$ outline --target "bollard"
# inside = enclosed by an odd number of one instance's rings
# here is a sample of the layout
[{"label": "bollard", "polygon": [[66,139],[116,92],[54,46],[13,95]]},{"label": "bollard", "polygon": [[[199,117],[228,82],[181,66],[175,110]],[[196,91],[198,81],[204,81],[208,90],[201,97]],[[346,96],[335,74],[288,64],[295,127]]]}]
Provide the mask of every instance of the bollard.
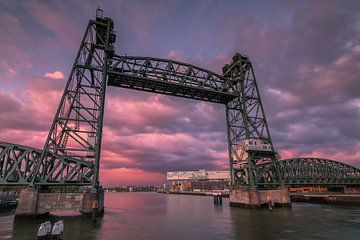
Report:
[{"label": "bollard", "polygon": [[213,193],[214,203],[214,205],[217,205],[218,203],[218,201],[216,193]]},{"label": "bollard", "polygon": [[60,226],[61,232],[61,239],[63,237],[64,227],[63,221],[61,220],[59,221],[58,221]]},{"label": "bollard", "polygon": [[63,225],[63,221],[59,221],[55,223],[52,230],[51,235],[51,239],[54,240],[62,240],[63,236],[63,231],[64,227]]},{"label": "bollard", "polygon": [[52,226],[50,221],[45,221],[47,222],[44,222],[46,229],[47,235],[47,239],[51,239],[51,234]]},{"label": "bollard", "polygon": [[47,228],[45,224],[46,223],[42,223],[39,228],[38,230],[37,237],[38,240],[46,240],[47,238]]},{"label": "bollard", "polygon": [[222,205],[222,195],[218,193],[213,193],[214,201],[214,205]]}]

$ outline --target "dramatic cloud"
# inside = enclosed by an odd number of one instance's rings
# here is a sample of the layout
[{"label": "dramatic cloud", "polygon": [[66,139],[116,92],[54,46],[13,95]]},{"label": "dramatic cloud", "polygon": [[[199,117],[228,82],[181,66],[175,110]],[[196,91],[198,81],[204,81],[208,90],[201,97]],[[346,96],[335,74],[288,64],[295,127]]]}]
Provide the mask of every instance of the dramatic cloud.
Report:
[{"label": "dramatic cloud", "polygon": [[[360,168],[360,13],[360,1],[281,1],[277,2],[237,1],[122,1],[104,0],[104,15],[114,18],[117,35],[116,52],[121,54],[162,57],[191,63],[220,73],[223,65],[229,62],[236,51],[251,56],[275,147],[283,158],[312,156],[328,158],[349,163]],[[100,176],[103,185],[114,185],[160,183],[165,180],[165,172],[171,170],[228,169],[228,159],[224,106],[191,100],[109,87],[107,91]],[[0,141],[7,141],[42,148],[60,99],[87,21],[95,14],[96,2],[52,1],[5,1],[0,3],[0,52]]]}]

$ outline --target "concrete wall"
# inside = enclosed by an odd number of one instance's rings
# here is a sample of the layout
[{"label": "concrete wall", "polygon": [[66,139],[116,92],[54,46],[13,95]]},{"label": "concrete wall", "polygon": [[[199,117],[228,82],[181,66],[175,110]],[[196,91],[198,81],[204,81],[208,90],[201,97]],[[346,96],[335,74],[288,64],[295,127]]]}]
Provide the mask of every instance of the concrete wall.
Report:
[{"label": "concrete wall", "polygon": [[83,206],[84,198],[84,193],[39,193],[38,195],[37,206],[37,214],[43,214],[48,212],[57,211],[67,210],[81,212],[83,211],[83,207],[85,207],[85,212],[86,210],[86,206]]},{"label": "concrete wall", "polygon": [[355,194],[359,194],[360,192],[360,187],[344,187],[344,193]]},{"label": "concrete wall", "polygon": [[272,203],[276,206],[291,206],[291,202],[288,189],[286,188],[281,188],[272,190],[268,190],[248,189],[240,187],[235,187],[230,190],[230,205],[232,206],[256,208],[256,207],[260,207],[265,204],[268,205],[268,199],[271,199]]},{"label": "concrete wall", "polygon": [[249,190],[241,188],[232,188],[230,191],[230,205],[232,206],[245,207],[260,207],[259,194],[257,190]]},{"label": "concrete wall", "polygon": [[102,189],[99,190],[98,193],[84,192],[86,193],[41,193],[38,189],[34,188],[24,188],[20,193],[19,202],[18,206],[16,210],[16,216],[35,216],[55,211],[75,211],[87,214],[89,214],[93,212],[94,205],[97,205],[98,213],[102,213],[104,208],[104,193]]},{"label": "concrete wall", "polygon": [[34,188],[24,188],[26,189],[22,189],[20,193],[18,205],[16,211],[16,215],[29,216],[35,216],[36,214],[36,208],[38,196],[38,190]]},{"label": "concrete wall", "polygon": [[282,205],[291,204],[291,202],[289,192],[287,188],[279,188],[281,189],[271,190],[259,190],[259,192],[260,204],[264,204],[268,202],[268,198],[270,198],[273,203]]}]

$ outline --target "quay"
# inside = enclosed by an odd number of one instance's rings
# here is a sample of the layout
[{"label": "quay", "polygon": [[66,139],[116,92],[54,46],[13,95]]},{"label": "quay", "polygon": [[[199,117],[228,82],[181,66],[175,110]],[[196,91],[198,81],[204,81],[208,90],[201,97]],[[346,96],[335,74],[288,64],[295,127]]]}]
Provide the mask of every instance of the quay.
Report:
[{"label": "quay", "polygon": [[[353,193],[331,192],[306,192],[298,193],[290,192],[290,196],[291,202],[298,202],[317,203],[324,204],[339,205],[360,206],[360,193]],[[156,191],[159,193],[176,194],[187,195],[200,196],[204,196],[213,197],[214,192],[210,191],[171,191],[160,190]],[[225,198],[229,198],[229,193],[221,193],[221,196]]]},{"label": "quay", "polygon": [[[210,191],[171,191],[159,190],[156,192],[160,193],[175,194],[189,195],[200,196],[206,196],[213,197],[214,192]],[[220,193],[222,197],[229,198],[229,193]]]},{"label": "quay", "polygon": [[360,194],[338,193],[335,192],[331,193],[316,193],[312,192],[310,193],[290,193],[290,197],[292,202],[300,202],[317,203],[326,204],[341,205],[345,205],[360,206]]},{"label": "quay", "polygon": [[94,192],[88,188],[81,191],[74,191],[62,192],[55,189],[52,191],[47,190],[47,191],[37,188],[25,188],[21,190],[18,204],[15,215],[16,218],[35,218],[38,216],[44,216],[54,211],[73,211],[78,212],[84,215],[92,216],[93,219],[98,215],[102,215],[104,211],[104,190],[100,187]]}]

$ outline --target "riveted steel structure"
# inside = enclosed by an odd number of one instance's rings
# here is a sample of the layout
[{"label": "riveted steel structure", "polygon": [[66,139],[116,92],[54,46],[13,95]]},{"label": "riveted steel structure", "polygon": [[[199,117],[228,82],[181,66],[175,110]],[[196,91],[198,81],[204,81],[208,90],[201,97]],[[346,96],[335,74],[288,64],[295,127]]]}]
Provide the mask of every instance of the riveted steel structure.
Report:
[{"label": "riveted steel structure", "polygon": [[[262,165],[272,164],[276,168],[274,164],[277,160],[277,156],[273,146],[263,107],[252,64],[248,57],[240,54],[235,54],[232,63],[224,66],[223,71],[224,77],[230,80],[232,90],[237,96],[226,104],[226,115],[228,138],[229,158],[230,162],[231,180],[232,185],[240,184],[254,188],[257,183],[254,173],[262,171]],[[241,145],[247,139],[260,139],[271,147],[270,151],[258,151],[260,150],[250,151],[247,159],[241,159],[238,151]],[[271,179],[275,185],[282,182],[274,176],[280,176],[276,172]]]},{"label": "riveted steel structure", "polygon": [[84,184],[91,183],[94,188],[98,185],[99,166],[104,108],[107,76],[107,69],[110,61],[110,57],[113,53],[115,40],[114,24],[111,18],[103,18],[102,11],[98,10],[96,20],[90,20],[88,24],[69,77],[54,119],[41,156],[41,161],[37,162],[35,167],[36,177],[32,178],[32,184],[65,184],[77,182]]},{"label": "riveted steel structure", "polygon": [[[106,90],[107,85],[217,103],[225,105],[231,180],[232,186],[259,187],[272,187],[282,185],[322,184],[339,185],[360,185],[360,170],[344,164],[324,159],[294,159],[279,161],[273,146],[252,64],[248,57],[238,54],[234,56],[232,63],[223,67],[223,75],[192,65],[172,60],[148,57],[130,56],[121,56],[114,53],[115,34],[113,20],[102,17],[102,11],[98,11],[96,19],[89,21],[78,51],[63,94],[48,135],[42,150],[10,143],[0,142],[0,185],[91,185],[95,190],[99,184],[99,169],[103,120]],[[265,151],[250,149],[246,158],[239,157],[239,147],[246,138],[260,140],[270,148]]]}]

